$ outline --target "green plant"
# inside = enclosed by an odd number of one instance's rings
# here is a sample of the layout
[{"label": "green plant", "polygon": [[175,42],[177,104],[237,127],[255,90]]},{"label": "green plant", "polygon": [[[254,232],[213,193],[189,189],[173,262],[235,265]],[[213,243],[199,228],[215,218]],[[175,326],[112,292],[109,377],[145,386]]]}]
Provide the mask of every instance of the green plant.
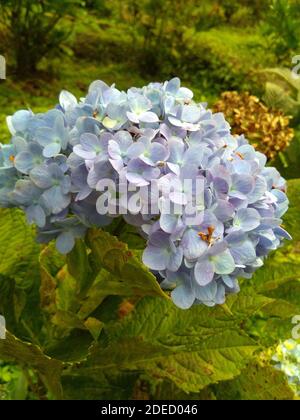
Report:
[{"label": "green plant", "polygon": [[287,113],[293,115],[295,118],[295,122],[298,123],[300,116],[300,79],[294,77],[291,69],[287,68],[273,68],[267,69],[262,72],[266,77],[268,79],[265,85],[265,89],[264,100],[269,107],[282,110]]},{"label": "green plant", "polygon": [[35,2],[28,0],[2,0],[0,4],[0,22],[4,27],[4,32],[7,49],[12,54],[15,61],[16,73],[19,78],[28,77],[35,73],[38,65],[42,58],[58,50],[62,42],[67,38],[70,33],[70,28],[65,28],[59,25],[62,17],[73,15],[76,7],[80,4],[80,0],[42,0]]},{"label": "green plant", "polygon": [[266,16],[266,22],[264,26],[264,33],[269,36],[270,44],[270,48],[273,49],[277,57],[279,63],[291,60],[292,51],[296,51],[299,45],[300,15],[299,1],[289,0],[273,0],[269,12]]},{"label": "green plant", "polygon": [[[188,311],[179,310],[156,288],[156,282],[134,257],[129,256],[126,246],[105,231],[90,231],[85,242],[78,241],[74,250],[67,258],[60,256],[51,245],[43,249],[37,248],[31,229],[25,227],[23,217],[18,211],[2,210],[0,214],[1,222],[0,248],[1,252],[0,311],[5,314],[7,321],[7,339],[0,341],[0,359],[28,367],[35,372],[40,381],[39,392],[31,383],[28,388],[35,398],[48,394],[48,398],[83,399],[128,399],[139,395],[142,384],[146,384],[146,398],[161,398],[168,391],[168,398],[180,399],[188,396],[197,399],[217,398],[222,399],[293,399],[293,394],[282,373],[273,370],[263,353],[281,340],[291,337],[291,319],[299,311],[299,259],[296,242],[275,255],[256,276],[253,282],[244,281],[241,294],[230,297],[227,305],[214,308],[195,307]],[[298,229],[300,180],[289,183],[291,210],[285,221],[288,229],[295,233],[295,242],[300,240]],[[129,312],[120,309],[128,299],[131,303]],[[122,241],[129,240],[130,236],[124,232]]]}]

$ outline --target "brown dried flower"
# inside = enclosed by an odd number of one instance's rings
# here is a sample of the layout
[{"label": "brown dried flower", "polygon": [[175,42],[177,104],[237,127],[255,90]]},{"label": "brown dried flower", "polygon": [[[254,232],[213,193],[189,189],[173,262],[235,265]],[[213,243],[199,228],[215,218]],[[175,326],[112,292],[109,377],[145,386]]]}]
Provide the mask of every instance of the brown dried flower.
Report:
[{"label": "brown dried flower", "polygon": [[278,153],[285,150],[290,144],[294,136],[294,130],[289,126],[291,117],[285,115],[280,111],[269,109],[255,96],[251,95],[247,92],[242,93],[234,92],[224,92],[220,100],[215,104],[213,108],[215,112],[222,112],[231,125],[233,134],[239,135],[244,134],[247,139],[251,142],[256,149],[266,154],[269,159],[274,159]]}]

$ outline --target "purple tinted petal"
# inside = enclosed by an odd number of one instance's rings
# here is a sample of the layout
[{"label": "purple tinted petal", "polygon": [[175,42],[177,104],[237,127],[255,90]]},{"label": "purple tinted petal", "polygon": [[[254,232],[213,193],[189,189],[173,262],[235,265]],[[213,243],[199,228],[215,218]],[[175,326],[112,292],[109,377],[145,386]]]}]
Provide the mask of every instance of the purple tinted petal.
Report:
[{"label": "purple tinted petal", "polygon": [[89,151],[85,149],[80,145],[76,145],[75,147],[74,145],[73,151],[75,154],[83,159],[87,160],[91,160],[95,159],[96,155],[95,151]]},{"label": "purple tinted petal", "polygon": [[250,175],[234,174],[232,180],[233,184],[232,185],[232,191],[236,191],[246,195],[253,191],[255,184],[254,178]]},{"label": "purple tinted petal", "polygon": [[242,209],[238,210],[236,217],[234,219],[234,227],[235,227],[239,228],[245,232],[247,232],[253,230],[259,226],[260,225],[260,221],[261,219],[259,213],[254,209],[249,208],[247,209]]},{"label": "purple tinted petal", "polygon": [[236,264],[240,265],[249,264],[254,263],[252,262],[256,260],[256,253],[255,248],[253,244],[250,240],[246,240],[246,241],[241,242],[235,246],[230,247],[230,251],[234,259]]},{"label": "purple tinted petal", "polygon": [[170,234],[175,231],[178,224],[178,216],[173,214],[167,214],[163,213],[160,217],[160,225],[162,229],[166,232]]},{"label": "purple tinted petal", "polygon": [[80,143],[85,151],[93,151],[100,147],[100,142],[97,136],[91,133],[85,133],[81,136],[80,141]]},{"label": "purple tinted petal", "polygon": [[115,141],[110,139],[108,149],[109,156],[113,159],[120,159],[121,155],[121,152],[119,144]]},{"label": "purple tinted petal", "polygon": [[183,250],[181,247],[177,247],[175,251],[171,254],[168,262],[167,269],[173,272],[177,272],[179,269],[182,263],[183,257]]},{"label": "purple tinted petal", "polygon": [[151,160],[155,163],[160,161],[164,161],[167,158],[168,154],[167,148],[160,144],[155,142],[151,146],[151,152],[150,157],[151,155]]},{"label": "purple tinted petal", "polygon": [[225,179],[220,178],[216,177],[213,182],[214,188],[215,189],[217,193],[222,194],[228,194],[229,189],[229,185]]},{"label": "purple tinted petal", "polygon": [[205,286],[212,282],[212,281],[214,277],[214,267],[212,263],[210,261],[206,260],[206,261],[197,262],[197,263],[194,270],[195,279],[200,286]]},{"label": "purple tinted petal", "polygon": [[191,283],[186,281],[185,282],[181,284],[174,289],[171,294],[171,297],[176,306],[184,310],[189,309],[193,304],[195,300],[195,296]]},{"label": "purple tinted petal", "polygon": [[218,203],[216,208],[214,211],[215,216],[222,222],[225,222],[232,218],[234,214],[234,206],[230,203],[224,200],[218,200]]},{"label": "purple tinted petal", "polygon": [[247,196],[249,204],[255,203],[257,201],[261,199],[267,190],[267,184],[266,180],[262,177],[257,177],[255,181],[255,186],[252,192]]},{"label": "purple tinted petal", "polygon": [[276,227],[278,228],[274,229],[275,234],[280,237],[283,238],[290,240],[294,239],[292,237],[287,231],[280,227]]},{"label": "purple tinted petal", "polygon": [[153,270],[163,270],[167,269],[167,267],[169,260],[169,254],[164,250],[155,246],[149,245],[148,245],[143,254],[143,263],[149,268]]},{"label": "purple tinted petal", "polygon": [[199,258],[206,251],[208,247],[207,243],[202,240],[199,236],[196,230],[192,229],[187,229],[183,236],[181,243],[182,246],[184,250],[184,254],[185,258],[192,260]]},{"label": "purple tinted petal", "polygon": [[159,119],[157,115],[153,112],[146,112],[139,116],[139,121],[146,123],[155,123],[159,122]]},{"label": "purple tinted petal", "polygon": [[231,274],[235,269],[235,262],[229,250],[227,250],[222,253],[213,257],[212,256],[213,262],[213,263],[216,274],[223,274],[223,275],[227,274]]}]

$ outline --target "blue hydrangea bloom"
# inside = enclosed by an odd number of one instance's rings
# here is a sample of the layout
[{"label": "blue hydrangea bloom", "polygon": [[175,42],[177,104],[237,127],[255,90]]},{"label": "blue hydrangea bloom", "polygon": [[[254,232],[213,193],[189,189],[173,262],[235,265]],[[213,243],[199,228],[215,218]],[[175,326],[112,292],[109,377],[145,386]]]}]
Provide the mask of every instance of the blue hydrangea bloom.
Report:
[{"label": "blue hydrangea bloom", "polygon": [[[83,238],[88,228],[106,226],[117,217],[123,217],[125,221],[137,227],[147,242],[142,261],[157,277],[163,289],[170,290],[174,304],[186,310],[196,303],[211,306],[225,303],[226,295],[239,292],[238,278],[250,279],[270,252],[278,248],[284,239],[292,239],[282,226],[282,217],[288,209],[289,202],[286,193],[286,183],[275,168],[266,167],[267,159],[250,145],[244,136],[233,136],[223,114],[214,114],[202,103],[194,102],[192,91],[182,86],[178,77],[164,83],[152,83],[142,88],[132,88],[124,92],[101,81],[92,82],[86,97],[79,100],[67,91],[61,92],[57,106],[45,113],[35,114],[29,110],[19,111],[6,119],[12,135],[10,144],[0,146],[0,206],[5,207],[18,207],[24,210],[29,223],[35,223],[38,228],[38,241],[47,243],[55,238],[57,248],[64,254],[70,252],[77,238]],[[115,196],[110,196],[111,186],[103,189],[104,181],[112,181],[116,187]],[[106,199],[110,204],[108,213],[103,215],[102,206]],[[150,185],[158,189],[158,196],[147,190]],[[200,181],[202,187],[201,198],[196,187]],[[193,206],[193,223],[190,211]],[[126,187],[128,195],[122,190]]]}]

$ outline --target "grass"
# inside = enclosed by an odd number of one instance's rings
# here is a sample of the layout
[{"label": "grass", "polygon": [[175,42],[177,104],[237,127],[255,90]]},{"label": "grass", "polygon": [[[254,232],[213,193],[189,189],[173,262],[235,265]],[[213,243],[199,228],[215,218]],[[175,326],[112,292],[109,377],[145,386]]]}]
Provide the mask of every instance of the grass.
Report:
[{"label": "grass", "polygon": [[[34,113],[42,112],[54,107],[57,103],[59,94],[62,89],[69,90],[79,98],[86,94],[89,84],[94,80],[100,79],[109,84],[115,83],[121,89],[125,89],[135,85],[142,86],[146,81],[131,71],[123,64],[112,64],[104,66],[82,60],[77,60],[73,61],[69,58],[58,64],[60,70],[59,75],[54,75],[50,80],[37,80],[17,81],[10,79],[9,74],[7,80],[0,82],[0,142],[5,143],[9,140],[9,133],[6,126],[6,116],[12,114],[20,109],[31,109]],[[56,65],[55,61],[50,65]]]}]

